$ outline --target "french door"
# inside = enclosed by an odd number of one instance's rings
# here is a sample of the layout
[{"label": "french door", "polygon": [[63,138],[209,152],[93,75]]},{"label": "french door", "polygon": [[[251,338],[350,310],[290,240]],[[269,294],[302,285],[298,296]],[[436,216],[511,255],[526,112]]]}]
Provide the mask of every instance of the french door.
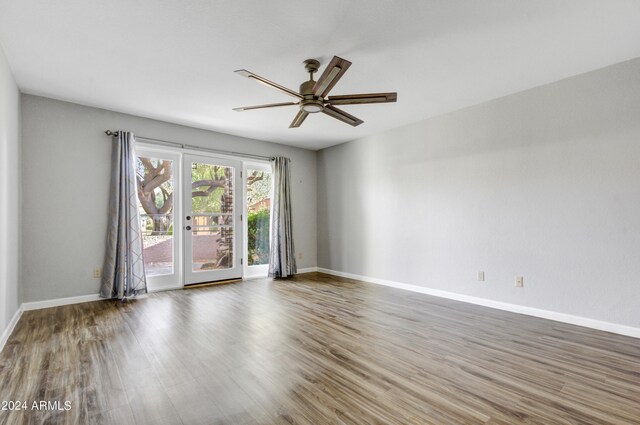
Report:
[{"label": "french door", "polygon": [[268,163],[243,162],[233,159],[169,151],[155,147],[139,147],[137,151],[136,174],[146,276],[150,290],[176,289],[186,285],[241,278],[263,277],[267,275],[269,248],[269,222],[271,191],[271,171]]},{"label": "french door", "polygon": [[151,291],[179,288],[186,285],[239,278],[243,276],[243,238],[242,213],[243,209],[242,164],[238,161],[206,156],[181,154],[151,147],[137,148],[136,177],[138,184],[138,200],[144,260],[148,286]]},{"label": "french door", "polygon": [[183,201],[182,224],[184,239],[184,285],[233,279],[242,277],[242,228],[241,224],[243,207],[242,194],[241,162],[227,159],[193,155],[183,155]]}]

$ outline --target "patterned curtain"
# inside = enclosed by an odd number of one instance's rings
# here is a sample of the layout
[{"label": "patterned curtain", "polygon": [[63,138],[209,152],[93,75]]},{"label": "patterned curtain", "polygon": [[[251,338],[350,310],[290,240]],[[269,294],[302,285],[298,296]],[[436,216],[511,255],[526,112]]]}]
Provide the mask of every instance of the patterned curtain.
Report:
[{"label": "patterned curtain", "polygon": [[112,158],[112,169],[108,223],[107,244],[100,295],[105,298],[125,299],[147,291],[147,287],[142,252],[142,243],[137,201],[137,190],[134,147],[135,139],[133,133],[120,131],[117,137],[113,137]]},{"label": "patterned curtain", "polygon": [[290,164],[290,159],[282,157],[277,157],[272,162],[274,186],[274,192],[271,215],[271,241],[269,259],[269,269],[268,273],[269,277],[285,277],[296,274],[297,270],[295,256],[292,228],[292,218],[290,194],[291,189]]}]

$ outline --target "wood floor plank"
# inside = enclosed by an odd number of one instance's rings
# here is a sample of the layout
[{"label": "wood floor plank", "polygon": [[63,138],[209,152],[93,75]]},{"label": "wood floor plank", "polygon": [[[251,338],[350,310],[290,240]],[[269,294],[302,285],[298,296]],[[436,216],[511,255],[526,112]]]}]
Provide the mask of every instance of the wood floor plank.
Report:
[{"label": "wood floor plank", "polygon": [[234,284],[157,293],[126,303],[103,301],[25,312],[0,355],[0,400],[71,402],[72,410],[0,411],[0,425],[37,423],[66,424],[338,424],[640,424],[640,340],[633,338],[322,274],[309,273],[286,280],[253,280]]}]

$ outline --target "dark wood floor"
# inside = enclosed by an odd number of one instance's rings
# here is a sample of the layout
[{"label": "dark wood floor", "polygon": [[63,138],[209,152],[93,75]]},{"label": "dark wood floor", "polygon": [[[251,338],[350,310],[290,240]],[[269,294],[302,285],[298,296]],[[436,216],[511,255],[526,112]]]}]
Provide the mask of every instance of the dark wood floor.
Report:
[{"label": "dark wood floor", "polygon": [[287,281],[255,280],[231,285],[151,294],[148,298],[124,304],[105,301],[25,312],[0,357],[0,400],[44,401],[71,401],[70,411],[0,411],[1,424],[296,424],[640,424],[640,340],[365,283],[312,273]]}]

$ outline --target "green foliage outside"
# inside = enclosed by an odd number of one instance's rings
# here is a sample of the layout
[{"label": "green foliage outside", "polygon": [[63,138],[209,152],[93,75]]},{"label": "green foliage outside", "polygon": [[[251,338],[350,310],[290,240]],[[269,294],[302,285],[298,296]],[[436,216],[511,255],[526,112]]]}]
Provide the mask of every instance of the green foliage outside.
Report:
[{"label": "green foliage outside", "polygon": [[269,221],[270,213],[269,209],[263,209],[256,212],[250,212],[248,216],[248,241],[249,265],[256,265],[267,264],[269,260]]},{"label": "green foliage outside", "polygon": [[[221,213],[221,198],[224,192],[224,187],[217,187],[212,190],[210,194],[203,196],[196,196],[192,197],[192,211],[194,214],[201,213]],[[221,185],[226,179],[225,173],[230,171],[227,167],[217,166],[206,164],[198,163],[196,167],[192,169],[192,182],[197,184],[207,182],[220,182]],[[192,189],[195,191],[202,190],[202,187]],[[204,189],[208,189],[205,185]]]}]

